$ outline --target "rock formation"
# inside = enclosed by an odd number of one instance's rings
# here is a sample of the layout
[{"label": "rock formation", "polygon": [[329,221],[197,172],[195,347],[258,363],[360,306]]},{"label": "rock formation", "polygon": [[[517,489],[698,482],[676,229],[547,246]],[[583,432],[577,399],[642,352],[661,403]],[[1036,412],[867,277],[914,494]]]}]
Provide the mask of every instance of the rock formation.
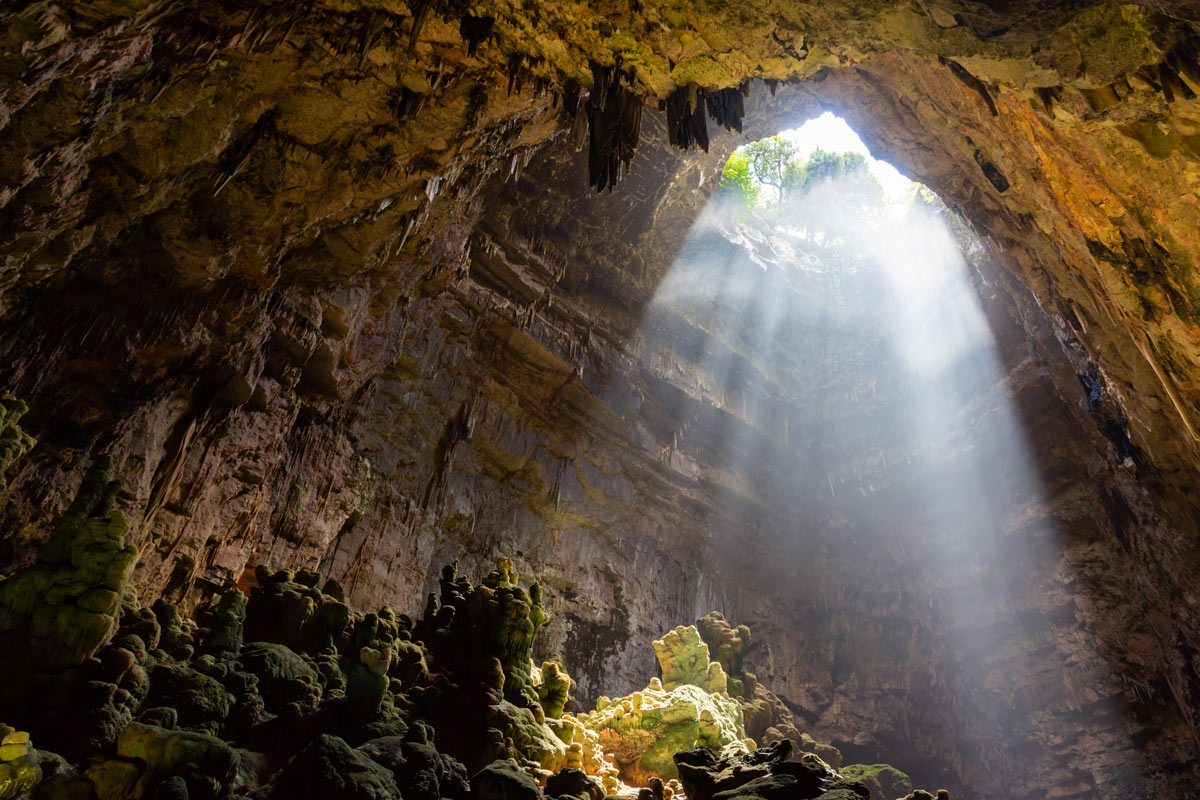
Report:
[{"label": "rock formation", "polygon": [[613,701],[604,696],[598,700],[595,710],[578,716],[585,727],[598,733],[598,745],[614,758],[623,778],[634,784],[645,783],[650,777],[675,778],[673,758],[676,752],[702,747],[717,752],[746,752],[747,746],[740,704],[728,696],[721,665],[709,661],[707,649],[694,626],[677,628],[653,643],[663,675],[662,679],[652,678],[647,688]]},{"label": "rock formation", "polygon": [[[76,497],[38,555],[36,565],[0,582],[0,666],[7,675],[58,671],[78,665],[93,656],[99,647],[108,641],[116,628],[123,594],[139,553],[124,543],[128,525],[120,511],[108,516],[118,485],[108,480],[112,458],[102,456],[87,473]],[[5,697],[28,688],[6,681]]]},{"label": "rock formation", "polygon": [[[724,788],[721,758],[747,764],[784,762],[792,750],[789,740],[752,753],[745,740],[739,704],[724,691],[724,675],[693,627],[675,629],[655,644],[664,672],[701,683],[673,681],[669,692],[657,677],[646,690],[615,702],[604,700],[589,715],[564,714],[572,681],[562,666],[552,662],[535,669],[529,659],[537,629],[547,621],[536,584],[522,588],[510,560],[504,559],[475,587],[450,565],[442,571],[441,600],[431,595],[426,617],[414,622],[385,608],[363,616],[336,600],[342,589],[333,582],[316,591],[315,575],[258,567],[249,601],[240,589],[231,589],[201,605],[189,626],[161,602],[153,613],[128,596],[115,616],[117,624],[92,639],[84,656],[69,629],[38,639],[32,634],[45,627],[36,613],[10,622],[9,633],[37,643],[37,659],[6,664],[7,695],[4,713],[37,736],[37,750],[28,732],[0,726],[0,797],[87,797],[102,800],[334,797],[420,800],[529,797],[594,797],[630,788],[618,780],[614,757],[623,777],[659,798],[677,794],[676,761],[685,786],[704,784],[695,766],[714,766],[716,788]],[[22,586],[45,569],[40,563],[14,575],[0,587]],[[277,640],[243,642],[243,631],[268,631],[279,630]],[[810,764],[771,770],[815,769],[837,779],[826,763],[807,755]],[[79,492],[85,498],[106,475],[101,463]],[[117,572],[114,592],[126,592],[129,570]],[[164,638],[162,619],[175,628],[174,642]],[[709,796],[689,789],[688,798]]]}]

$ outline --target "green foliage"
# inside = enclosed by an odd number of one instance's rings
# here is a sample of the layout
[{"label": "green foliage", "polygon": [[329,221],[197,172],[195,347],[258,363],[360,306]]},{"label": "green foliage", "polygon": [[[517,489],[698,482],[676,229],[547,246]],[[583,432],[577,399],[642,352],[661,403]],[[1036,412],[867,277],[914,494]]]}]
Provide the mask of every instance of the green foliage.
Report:
[{"label": "green foliage", "polygon": [[782,202],[786,192],[788,167],[798,160],[798,151],[795,144],[778,136],[773,136],[747,145],[742,151],[749,161],[750,168],[759,184],[776,188],[778,202]]},{"label": "green foliage", "polygon": [[724,195],[735,198],[748,207],[752,207],[758,204],[760,195],[759,184],[752,173],[751,160],[744,152],[738,151],[730,156],[723,169],[719,189]]},{"label": "green foliage", "polygon": [[762,187],[774,188],[774,210],[802,220],[801,228],[809,229],[811,238],[827,243],[844,236],[846,223],[857,224],[876,213],[884,201],[883,188],[871,173],[866,158],[857,152],[830,153],[818,148],[806,159],[800,157],[795,144],[777,135],[746,145],[729,157],[722,172],[720,190],[725,196],[735,198],[748,208],[762,208],[766,203]]},{"label": "green foliage", "polygon": [[781,212],[787,215],[790,224],[805,231],[807,238],[826,247],[838,246],[854,239],[856,234],[876,223],[881,218],[884,208],[883,188],[870,172],[865,157],[855,153],[829,153],[817,148],[808,160],[790,164],[787,173],[789,191]]},{"label": "green foliage", "polygon": [[811,155],[807,161],[794,160],[786,165],[784,174],[786,192],[793,196],[807,194],[822,185],[836,183],[839,193],[851,192],[859,202],[878,204],[882,199],[882,188],[870,172],[865,157],[855,152],[830,153],[818,148]]}]

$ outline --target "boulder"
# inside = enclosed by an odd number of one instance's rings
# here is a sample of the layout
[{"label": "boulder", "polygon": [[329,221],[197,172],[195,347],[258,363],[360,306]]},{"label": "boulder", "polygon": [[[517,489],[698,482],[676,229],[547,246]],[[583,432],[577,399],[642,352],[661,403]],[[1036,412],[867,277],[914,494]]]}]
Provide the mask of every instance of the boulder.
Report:
[{"label": "boulder", "polygon": [[391,771],[373,760],[364,753],[354,750],[341,738],[323,733],[296,755],[262,787],[249,796],[255,800],[356,800],[399,800],[402,795]]},{"label": "boulder", "polygon": [[496,760],[485,767],[471,778],[472,800],[543,800],[544,796],[536,781],[529,775],[520,769],[514,760]]}]

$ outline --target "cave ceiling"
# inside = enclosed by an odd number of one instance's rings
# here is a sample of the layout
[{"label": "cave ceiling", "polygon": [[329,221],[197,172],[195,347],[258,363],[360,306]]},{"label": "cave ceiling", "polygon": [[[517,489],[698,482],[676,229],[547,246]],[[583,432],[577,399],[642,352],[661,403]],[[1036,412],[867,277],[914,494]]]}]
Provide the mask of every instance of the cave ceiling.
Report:
[{"label": "cave ceiling", "polygon": [[[189,7],[172,3],[36,4],[6,14],[3,175],[5,318],[13,322],[45,287],[147,281],[204,293],[358,284],[376,295],[434,289],[457,265],[472,261],[468,231],[492,185],[573,145],[587,150],[592,183],[616,182],[629,168],[644,175],[621,193],[626,211],[606,220],[636,252],[614,258],[644,281],[641,290],[605,285],[615,305],[634,313],[670,255],[670,246],[638,247],[648,235],[663,238],[668,217],[697,202],[679,191],[669,208],[661,184],[682,167],[661,153],[664,139],[689,145],[690,112],[677,111],[680,101],[707,103],[720,122],[701,122],[702,137],[729,151],[720,123],[739,125],[737,89],[752,93],[750,126],[762,133],[827,106],[857,125],[875,151],[939,192],[1010,252],[1006,259],[1043,301],[1080,330],[1133,407],[1126,409],[1167,470],[1195,467],[1197,156],[1195,8],[1190,3],[960,3],[932,2],[787,4],[319,4],[302,9],[273,5]],[[596,246],[574,230],[588,213],[587,190],[568,183],[563,214],[580,217],[544,243],[563,253]],[[670,129],[639,123],[664,106]],[[717,160],[698,158],[699,188]],[[537,299],[519,293],[505,300],[528,307]],[[782,83],[787,100],[764,102]]]},{"label": "cave ceiling", "polygon": [[[553,612],[547,645],[577,653],[584,697],[606,671],[631,686],[651,665],[625,645],[720,605],[811,641],[831,638],[872,599],[845,590],[856,581],[899,593],[894,617],[917,621],[904,659],[857,663],[877,683],[844,690],[893,732],[909,724],[889,701],[889,681],[926,682],[932,710],[975,690],[912,663],[953,663],[938,647],[918,556],[864,539],[852,565],[829,546],[864,511],[821,500],[820,486],[860,471],[857,463],[814,465],[798,498],[762,477],[720,471],[710,453],[730,426],[770,441],[773,431],[741,410],[698,402],[699,366],[681,353],[688,328],[640,330],[649,303],[711,193],[724,158],[737,146],[832,109],[854,126],[875,154],[930,187],[971,225],[988,252],[974,267],[1052,498],[1043,515],[1073,533],[1040,579],[1063,582],[1025,609],[1053,631],[1080,673],[1060,715],[1015,735],[1016,721],[975,716],[1008,765],[1039,749],[1029,786],[1118,786],[1141,752],[1088,750],[1112,730],[1145,743],[1179,775],[1191,768],[1200,690],[1200,610],[1190,586],[1200,564],[1195,478],[1200,467],[1200,13],[1193,2],[991,2],[659,3],[363,2],[186,4],[169,0],[117,0],[5,8],[0,81],[0,387],[30,405],[20,424],[39,444],[7,467],[0,564],[28,564],[95,452],[112,452],[140,559],[134,581],[147,593],[185,601],[232,582],[256,560],[336,575],[359,604],[417,599],[444,562],[461,557],[473,568],[506,551],[543,572]],[[795,710],[847,740],[859,722],[812,686],[848,669],[831,651],[800,653],[773,674]],[[1062,742],[1061,731],[1106,670],[1150,693],[1130,719],[1081,722],[1098,739]],[[1026,703],[1060,680],[1030,635],[1010,630],[995,675],[1028,655]],[[953,779],[999,797],[1014,770],[972,774],[968,743]],[[937,749],[946,718],[931,710],[911,747]],[[1085,771],[1056,776],[1045,742],[1056,741]],[[1106,407],[1088,408],[1078,375],[1100,375]],[[772,532],[791,524],[811,533],[786,547]],[[889,640],[854,631],[863,652],[881,652]],[[841,608],[822,624],[809,614],[816,601]],[[738,527],[736,547],[712,534]],[[968,573],[979,556],[955,553]]]}]

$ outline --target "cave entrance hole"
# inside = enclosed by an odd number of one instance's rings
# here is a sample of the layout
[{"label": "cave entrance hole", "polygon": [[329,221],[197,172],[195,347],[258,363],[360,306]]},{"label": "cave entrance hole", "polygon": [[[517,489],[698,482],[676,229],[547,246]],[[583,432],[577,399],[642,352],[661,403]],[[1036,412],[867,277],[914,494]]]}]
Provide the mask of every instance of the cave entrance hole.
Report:
[{"label": "cave entrance hole", "polygon": [[[792,131],[740,147],[725,164],[719,189],[697,219],[642,318],[637,336],[642,368],[675,397],[663,460],[699,472],[725,502],[726,535],[715,531],[720,562],[791,613],[792,636],[807,643],[799,671],[859,704],[874,696],[875,731],[852,740],[844,734],[845,719],[818,703],[800,709],[814,734],[852,752],[855,759],[916,765],[918,784],[970,787],[995,767],[977,761],[1006,732],[1028,725],[1038,711],[1034,676],[1065,656],[1010,652],[1021,630],[1040,618],[1035,599],[1053,591],[1059,557],[1055,529],[984,299],[991,290],[979,267],[990,257],[969,226],[930,191],[874,159],[845,122],[827,113]],[[959,755],[944,758],[949,741]]]}]

